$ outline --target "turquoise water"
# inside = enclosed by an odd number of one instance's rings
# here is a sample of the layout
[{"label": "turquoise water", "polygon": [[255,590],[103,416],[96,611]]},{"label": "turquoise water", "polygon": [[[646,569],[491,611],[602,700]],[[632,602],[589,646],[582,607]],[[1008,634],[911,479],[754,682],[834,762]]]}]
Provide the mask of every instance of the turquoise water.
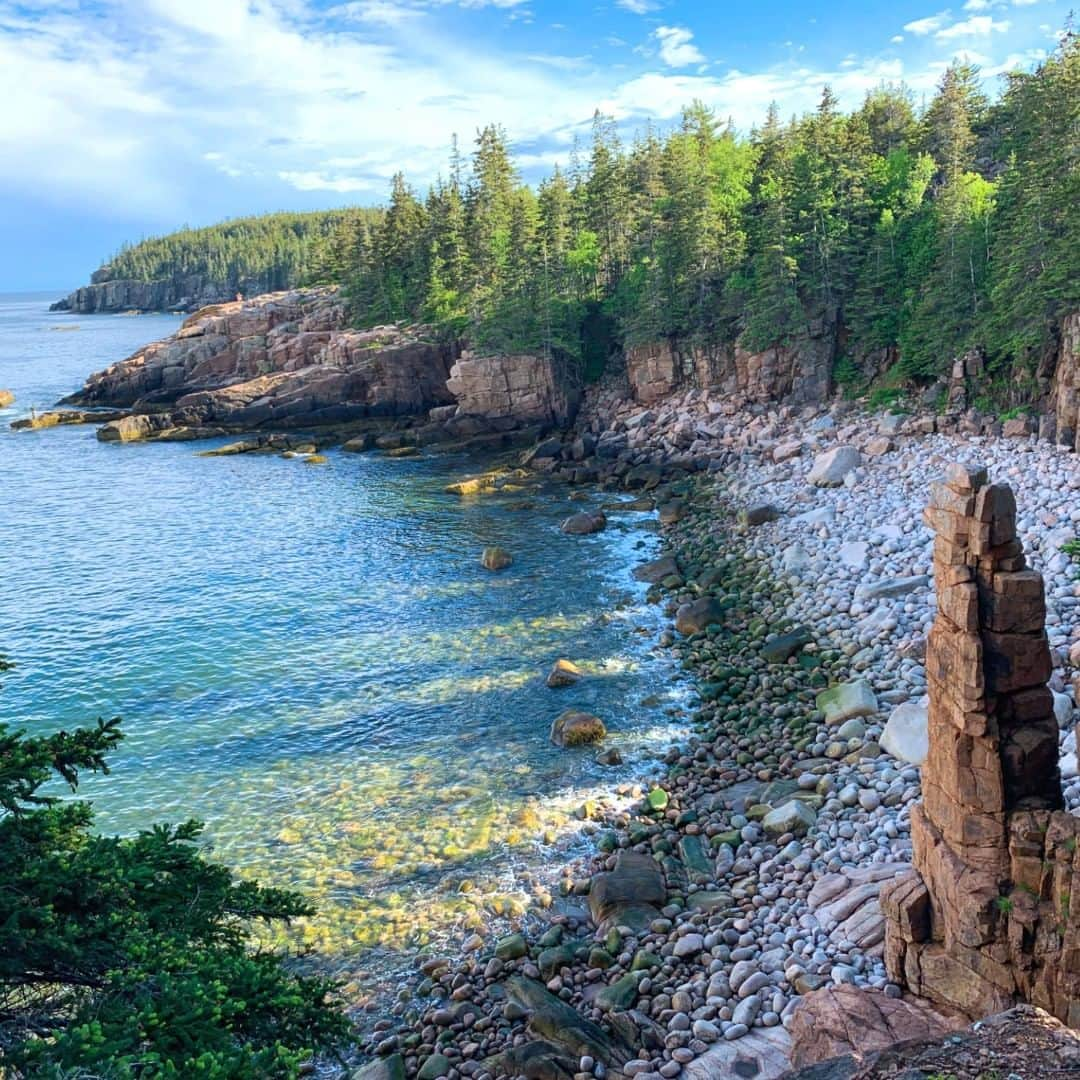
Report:
[{"label": "turquoise water", "polygon": [[[201,817],[215,853],[265,880],[298,887],[318,899],[321,914],[299,933],[345,972],[385,972],[416,946],[485,922],[521,903],[518,869],[543,865],[583,789],[613,780],[587,753],[555,750],[546,738],[553,717],[570,705],[597,712],[632,759],[662,736],[671,702],[653,697],[669,672],[650,652],[657,619],[628,570],[656,549],[643,514],[615,514],[609,532],[593,537],[563,537],[557,523],[575,508],[564,487],[464,499],[442,493],[443,485],[488,463],[442,454],[402,460],[330,451],[325,467],[277,457],[200,458],[192,444],[101,445],[89,426],[12,434],[10,421],[75,389],[86,375],[176,327],[172,316],[50,316],[45,296],[0,297],[0,385],[16,392],[17,405],[0,413],[0,649],[18,664],[0,691],[0,717],[38,732],[114,714],[124,717],[127,736],[108,776],[87,782],[103,829],[126,832],[156,821]],[[578,688],[549,691],[542,678],[560,655],[582,662],[591,674]],[[496,577],[479,567],[480,550],[493,542],[513,551],[514,567]]]}]

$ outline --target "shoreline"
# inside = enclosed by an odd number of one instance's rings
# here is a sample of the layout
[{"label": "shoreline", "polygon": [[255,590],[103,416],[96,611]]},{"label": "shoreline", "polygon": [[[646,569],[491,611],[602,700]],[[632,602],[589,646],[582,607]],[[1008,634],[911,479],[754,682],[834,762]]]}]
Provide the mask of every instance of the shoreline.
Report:
[{"label": "shoreline", "polygon": [[[557,1075],[573,1055],[549,1041],[543,1066],[524,1050],[544,1037],[534,1017],[568,999],[586,1025],[601,1022],[623,1039],[613,1070],[651,1080],[726,1068],[736,1047],[766,1060],[791,1047],[785,1024],[802,994],[824,985],[850,983],[900,995],[883,972],[878,888],[911,860],[907,808],[919,795],[917,767],[889,756],[879,743],[886,720],[897,706],[917,703],[926,691],[920,649],[933,615],[929,533],[919,520],[929,486],[950,460],[979,460],[996,476],[1039,481],[1017,491],[1025,542],[1035,567],[1046,573],[1057,693],[1063,697],[1080,629],[1071,619],[1078,603],[1075,568],[1059,547],[1080,521],[1080,468],[1074,455],[1041,441],[933,435],[903,441],[862,464],[851,487],[811,488],[804,479],[811,454],[776,455],[784,427],[758,417],[740,425],[743,447],[728,456],[727,473],[682,482],[694,489],[684,515],[672,507],[663,540],[684,571],[685,585],[653,589],[668,614],[701,595],[722,596],[724,631],[689,636],[661,634],[704,692],[691,737],[664,754],[666,806],[658,813],[647,806],[605,820],[597,852],[562,869],[572,903],[520,957],[491,963],[489,941],[481,956],[427,964],[415,1019],[386,1022],[367,1048],[378,1056],[362,1075],[450,1076]],[[659,853],[667,901],[647,926],[614,939],[592,931],[586,907],[590,882],[615,869],[619,851]],[[868,680],[876,704],[829,726],[814,705],[825,685]],[[878,418],[862,412],[845,425],[822,424],[817,449],[878,439]],[[782,664],[762,662],[761,648],[801,624],[813,638]],[[520,974],[546,986],[553,1001],[522,1003],[498,990]],[[784,832],[762,830],[763,806],[777,811],[795,803],[811,808],[812,815],[791,812]],[[1080,806],[1075,759],[1064,780],[1068,806]],[[572,1073],[602,1076],[605,1070],[584,1053]],[[752,512],[764,495],[779,504],[776,517]],[[745,728],[747,710],[762,712],[761,726]],[[752,450],[755,423],[770,433]],[[489,1061],[497,1046],[510,1060]],[[653,431],[648,441],[662,448],[665,440]],[[670,887],[685,872],[683,893]]]},{"label": "shoreline", "polygon": [[[421,962],[418,993],[377,1024],[365,1077],[554,1076],[700,1077],[729,1067],[731,1051],[774,1062],[791,1048],[787,1024],[800,997],[819,986],[851,984],[900,994],[884,977],[876,891],[909,861],[907,807],[919,796],[918,771],[882,751],[883,728],[894,707],[916,705],[926,688],[921,649],[933,612],[929,533],[920,523],[930,485],[953,459],[987,464],[993,479],[1016,480],[1022,538],[1034,567],[1047,573],[1048,623],[1059,699],[1080,662],[1076,569],[1062,547],[1080,525],[1080,468],[1074,453],[1028,434],[1011,437],[935,433],[935,422],[869,414],[840,400],[812,408],[739,404],[695,389],[640,405],[611,380],[590,389],[574,428],[547,438],[524,457],[541,481],[561,480],[596,502],[612,490],[653,500],[677,574],[667,564],[652,592],[669,620],[682,604],[706,601],[700,633],[659,635],[702,692],[695,729],[657,757],[665,795],[624,806],[634,781],[619,785],[620,801],[576,835],[599,834],[593,854],[574,854],[553,873],[565,883],[562,904],[521,917],[538,927],[520,942],[474,935],[454,960],[431,956]],[[623,856],[640,856],[627,883],[645,898],[621,923],[595,897],[625,870]],[[834,723],[826,723],[816,705],[819,690],[860,681],[869,685]],[[848,448],[856,455],[834,486],[816,487],[807,480],[813,461]],[[1074,747],[1063,738],[1069,810],[1080,806]],[[281,452],[273,436],[260,434],[244,451]],[[591,1053],[567,1050],[565,1033]],[[1071,699],[1058,720],[1071,726]],[[389,457],[407,444],[394,434]]]}]

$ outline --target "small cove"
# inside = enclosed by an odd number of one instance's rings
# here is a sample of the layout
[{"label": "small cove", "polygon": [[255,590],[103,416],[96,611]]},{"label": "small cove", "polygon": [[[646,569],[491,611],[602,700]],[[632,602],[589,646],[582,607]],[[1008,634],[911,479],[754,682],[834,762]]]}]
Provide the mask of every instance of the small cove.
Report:
[{"label": "small cove", "polygon": [[[331,451],[325,467],[275,457],[201,458],[191,444],[100,445],[89,426],[14,434],[9,421],[72,390],[90,373],[175,328],[175,318],[49,315],[45,297],[0,297],[0,384],[16,392],[17,405],[0,413],[0,649],[17,663],[0,692],[0,718],[36,732],[121,714],[127,735],[109,776],[86,782],[102,830],[128,832],[161,821],[201,817],[216,855],[269,883],[293,885],[317,900],[321,914],[297,933],[360,988],[389,977],[421,947],[521,909],[520,872],[552,862],[551,846],[574,830],[570,811],[589,789],[641,774],[643,757],[667,741],[677,700],[669,692],[670,661],[652,652],[661,618],[629,571],[659,544],[640,513],[614,514],[608,532],[588,537],[563,536],[558,522],[579,507],[564,487],[463,500],[443,493],[444,484],[488,465],[484,460],[436,454],[401,460]],[[569,706],[600,714],[628,760],[620,770],[602,769],[588,753],[556,750],[546,738],[553,717]],[[555,692],[543,684],[548,667],[561,655],[583,664],[589,676],[577,687]],[[494,542],[514,552],[514,566],[494,577],[478,565],[481,548]]]}]

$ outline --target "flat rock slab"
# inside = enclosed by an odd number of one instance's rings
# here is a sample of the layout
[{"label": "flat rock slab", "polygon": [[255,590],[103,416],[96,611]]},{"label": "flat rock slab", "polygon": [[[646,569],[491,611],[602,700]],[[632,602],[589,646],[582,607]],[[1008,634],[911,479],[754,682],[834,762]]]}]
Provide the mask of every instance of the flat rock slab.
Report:
[{"label": "flat rock slab", "polygon": [[753,1030],[739,1040],[717,1043],[704,1054],[685,1066],[680,1075],[681,1080],[773,1080],[783,1077],[790,1068],[791,1037],[783,1027]]},{"label": "flat rock slab", "polygon": [[627,1048],[571,1006],[550,992],[540,982],[520,976],[511,976],[505,984],[508,993],[515,1002],[529,1013],[528,1028],[535,1036],[558,1047],[575,1059],[588,1055],[616,1069],[631,1057]]},{"label": "flat rock slab", "polygon": [[642,927],[658,916],[659,910],[666,901],[666,889],[659,865],[650,855],[627,850],[619,851],[614,870],[595,875],[592,879],[589,894],[591,918],[601,932],[618,925]]},{"label": "flat rock slab", "polygon": [[801,626],[789,632],[781,635],[766,643],[762,648],[760,655],[767,663],[784,663],[792,656],[799,652],[805,645],[810,644],[813,639],[811,631],[806,626]]},{"label": "flat rock slab", "polygon": [[791,1038],[791,1066],[804,1069],[849,1054],[857,1061],[872,1053],[905,1041],[939,1039],[968,1025],[965,1018],[942,1015],[923,1000],[890,998],[880,991],[862,989],[846,984],[834,987],[825,987],[807,994],[792,1016],[789,1027]]},{"label": "flat rock slab", "polygon": [[860,585],[856,591],[856,599],[869,600],[884,598],[893,598],[906,595],[920,588],[928,587],[930,583],[930,577],[926,575],[914,575],[916,576],[887,578],[869,585]]}]

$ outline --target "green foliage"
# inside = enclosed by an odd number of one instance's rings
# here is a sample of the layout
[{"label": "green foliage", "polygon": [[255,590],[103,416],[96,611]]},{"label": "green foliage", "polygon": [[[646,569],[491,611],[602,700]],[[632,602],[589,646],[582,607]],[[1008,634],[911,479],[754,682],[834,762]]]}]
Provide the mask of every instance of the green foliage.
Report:
[{"label": "green foliage", "polygon": [[338,280],[349,270],[349,247],[360,223],[367,224],[381,216],[381,211],[351,209],[302,213],[279,213],[234,219],[207,228],[185,228],[165,236],[146,239],[122,248],[93,276],[95,281],[130,279],[142,281],[181,281],[193,277],[220,284],[225,290],[252,293],[282,290],[303,283]]},{"label": "green foliage", "polygon": [[998,896],[995,902],[997,909],[1000,913],[1007,916],[1012,912],[1014,905],[1011,897],[1002,896]]},{"label": "green foliage", "polygon": [[205,859],[197,845],[201,824],[159,825],[128,838],[96,835],[89,802],[59,798],[47,784],[57,776],[74,791],[82,771],[107,772],[107,757],[123,738],[116,718],[90,727],[33,738],[0,722],[0,1007],[0,1073],[58,1078],[78,1069],[106,1076],[241,1078],[292,1077],[315,1050],[330,1050],[348,1037],[349,1023],[331,1002],[331,983],[290,973],[281,954],[251,950],[248,934],[253,923],[312,914],[309,905],[297,894],[235,879],[228,868]]},{"label": "green foliage", "polygon": [[895,405],[904,399],[905,393],[903,387],[893,386],[881,386],[872,390],[868,396],[868,403],[872,409],[884,409]]},{"label": "green foliage", "polygon": [[1074,560],[1080,560],[1080,538],[1075,538],[1067,541],[1061,545],[1061,551]]},{"label": "green foliage", "polygon": [[557,169],[533,191],[519,178],[505,133],[493,125],[480,130],[467,168],[454,147],[448,180],[436,183],[423,201],[397,176],[384,219],[348,218],[323,264],[345,286],[358,323],[424,319],[482,351],[526,350],[572,356],[596,375],[602,350],[586,324],[600,309],[614,324],[603,336],[612,348],[666,339],[704,347],[739,345],[753,352],[793,343],[821,328],[835,331],[843,349],[833,377],[847,392],[861,391],[889,365],[888,382],[934,382],[969,348],[982,349],[1000,406],[1015,406],[1030,394],[1041,353],[1055,345],[1063,315],[1080,307],[1080,177],[1075,134],[1080,128],[1080,45],[1069,30],[1055,53],[1031,73],[1010,75],[999,101],[986,99],[977,68],[957,62],[944,71],[935,95],[920,113],[903,87],[879,86],[851,115],[842,113],[828,87],[814,112],[783,122],[774,107],[762,127],[744,138],[696,101],[669,133],[647,129],[626,146],[609,117],[594,116],[590,145],[574,151],[568,172]]}]

